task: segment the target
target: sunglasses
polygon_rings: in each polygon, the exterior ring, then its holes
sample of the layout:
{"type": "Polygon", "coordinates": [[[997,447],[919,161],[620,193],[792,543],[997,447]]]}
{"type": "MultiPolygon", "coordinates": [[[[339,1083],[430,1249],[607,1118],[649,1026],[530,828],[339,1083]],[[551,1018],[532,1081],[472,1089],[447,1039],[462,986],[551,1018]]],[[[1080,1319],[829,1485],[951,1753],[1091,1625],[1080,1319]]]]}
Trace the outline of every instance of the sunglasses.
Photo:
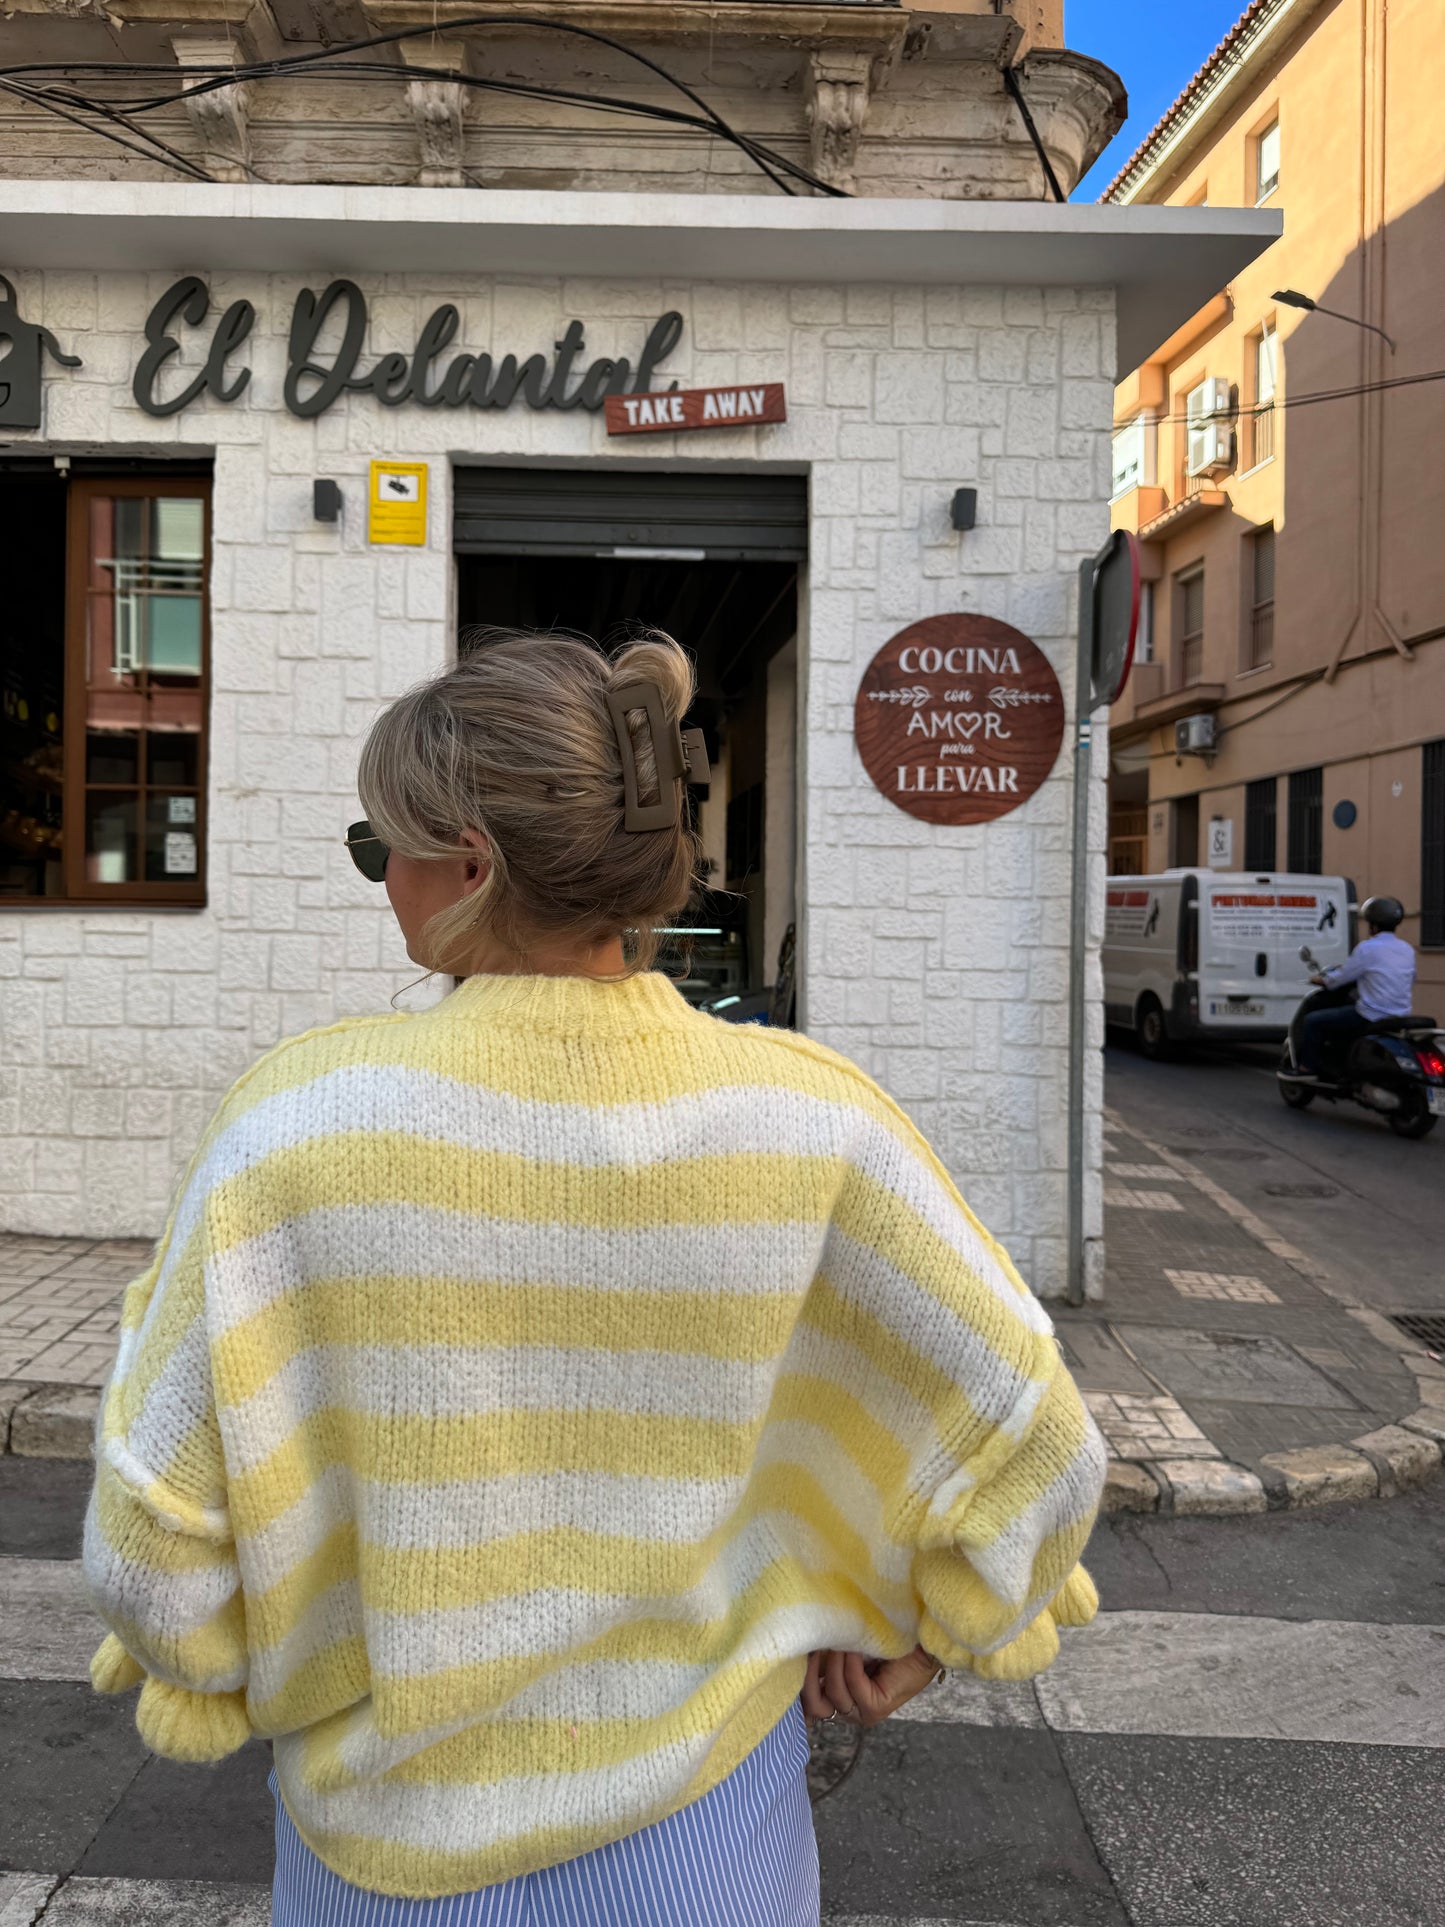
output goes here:
{"type": "Polygon", "coordinates": [[[375,835],[368,821],[364,819],[350,825],[344,842],[357,868],[369,882],[383,883],[390,854],[390,847],[375,835]]]}

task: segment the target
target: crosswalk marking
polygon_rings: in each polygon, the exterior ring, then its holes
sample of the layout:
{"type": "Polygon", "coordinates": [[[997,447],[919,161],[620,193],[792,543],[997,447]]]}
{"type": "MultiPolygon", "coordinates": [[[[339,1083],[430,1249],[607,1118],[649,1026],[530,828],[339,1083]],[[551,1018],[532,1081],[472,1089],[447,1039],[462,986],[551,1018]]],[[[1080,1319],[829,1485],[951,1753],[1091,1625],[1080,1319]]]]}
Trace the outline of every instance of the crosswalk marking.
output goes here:
{"type": "Polygon", "coordinates": [[[1171,1193],[1148,1190],[1138,1190],[1106,1183],[1104,1187],[1104,1202],[1106,1206],[1157,1211],[1182,1211],[1184,1207],[1179,1198],[1171,1193]]]}
{"type": "MultiPolygon", "coordinates": [[[[1055,1666],[1031,1684],[988,1682],[961,1671],[926,1689],[893,1716],[902,1721],[982,1727],[1048,1727],[1056,1731],[1208,1738],[1276,1739],[1445,1749],[1445,1626],[1106,1610],[1091,1627],[1067,1631],[1055,1666]]],[[[85,1680],[100,1628],[86,1604],[78,1562],[9,1558],[0,1565],[0,1677],[30,1680],[85,1680]]]]}
{"type": "MultiPolygon", "coordinates": [[[[272,1894],[268,1885],[75,1877],[62,1881],[58,1876],[37,1874],[0,1874],[0,1927],[33,1927],[43,1911],[43,1927],[120,1927],[142,1922],[144,1927],[270,1927],[272,1894]]],[[[913,1917],[824,1914],[820,1927],[1017,1927],[1017,1923],[956,1917],[913,1917]]]]}

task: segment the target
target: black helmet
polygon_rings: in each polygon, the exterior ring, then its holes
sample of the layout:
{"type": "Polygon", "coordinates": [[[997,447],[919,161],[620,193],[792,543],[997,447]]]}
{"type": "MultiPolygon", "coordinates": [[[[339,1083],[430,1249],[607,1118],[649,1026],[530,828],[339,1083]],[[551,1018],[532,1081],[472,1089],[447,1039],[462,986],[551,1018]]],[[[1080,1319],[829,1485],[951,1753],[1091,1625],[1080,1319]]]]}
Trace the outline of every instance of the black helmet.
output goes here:
{"type": "Polygon", "coordinates": [[[1372,896],[1361,906],[1360,915],[1363,921],[1375,930],[1393,931],[1405,918],[1404,906],[1397,899],[1387,896],[1372,896]]]}

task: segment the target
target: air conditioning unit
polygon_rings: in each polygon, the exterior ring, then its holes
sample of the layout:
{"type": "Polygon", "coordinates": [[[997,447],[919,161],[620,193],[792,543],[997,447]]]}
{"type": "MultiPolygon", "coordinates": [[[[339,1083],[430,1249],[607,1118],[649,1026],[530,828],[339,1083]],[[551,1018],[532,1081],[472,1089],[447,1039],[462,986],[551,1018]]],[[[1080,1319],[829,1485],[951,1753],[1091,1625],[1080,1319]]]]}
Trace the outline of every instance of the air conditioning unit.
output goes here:
{"type": "Polygon", "coordinates": [[[1176,753],[1181,754],[1196,754],[1212,752],[1216,744],[1216,728],[1213,713],[1199,713],[1179,719],[1176,723],[1176,753]]]}
{"type": "Polygon", "coordinates": [[[1222,378],[1208,378],[1189,392],[1186,402],[1187,445],[1186,470],[1190,478],[1227,471],[1233,467],[1235,458],[1235,439],[1228,422],[1234,410],[1230,382],[1222,378]]]}

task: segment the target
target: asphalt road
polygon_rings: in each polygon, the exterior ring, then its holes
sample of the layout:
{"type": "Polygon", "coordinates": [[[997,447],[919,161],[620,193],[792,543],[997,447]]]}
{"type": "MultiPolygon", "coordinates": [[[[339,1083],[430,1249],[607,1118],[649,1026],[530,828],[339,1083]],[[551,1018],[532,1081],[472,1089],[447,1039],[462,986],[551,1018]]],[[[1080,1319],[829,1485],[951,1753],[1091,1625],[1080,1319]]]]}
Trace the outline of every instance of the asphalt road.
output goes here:
{"type": "MultiPolygon", "coordinates": [[[[1088,1556],[1106,1607],[1095,1627],[1067,1635],[1058,1666],[1035,1685],[990,1687],[953,1675],[867,1737],[858,1768],[815,1811],[826,1927],[1435,1927],[1445,1876],[1445,1480],[1392,1502],[1224,1520],[1135,1518],[1101,1523],[1088,1556]]],[[[0,1457],[0,1923],[44,1927],[265,1927],[271,1820],[264,1751],[255,1744],[216,1769],[183,1768],[147,1756],[135,1736],[129,1703],[94,1697],[83,1677],[92,1638],[76,1570],[86,1467],[0,1457]]]]}
{"type": "Polygon", "coordinates": [[[1445,1311],[1445,1289],[1440,1202],[1445,1192],[1445,1126],[1418,1142],[1399,1140],[1384,1122],[1356,1106],[1316,1103],[1303,1113],[1285,1108],[1272,1071],[1274,1052],[1198,1050],[1155,1064],[1120,1043],[1106,1051],[1105,1099],[1137,1132],[1190,1158],[1329,1272],[1360,1301],[1387,1312],[1415,1310],[1445,1311]]]}

